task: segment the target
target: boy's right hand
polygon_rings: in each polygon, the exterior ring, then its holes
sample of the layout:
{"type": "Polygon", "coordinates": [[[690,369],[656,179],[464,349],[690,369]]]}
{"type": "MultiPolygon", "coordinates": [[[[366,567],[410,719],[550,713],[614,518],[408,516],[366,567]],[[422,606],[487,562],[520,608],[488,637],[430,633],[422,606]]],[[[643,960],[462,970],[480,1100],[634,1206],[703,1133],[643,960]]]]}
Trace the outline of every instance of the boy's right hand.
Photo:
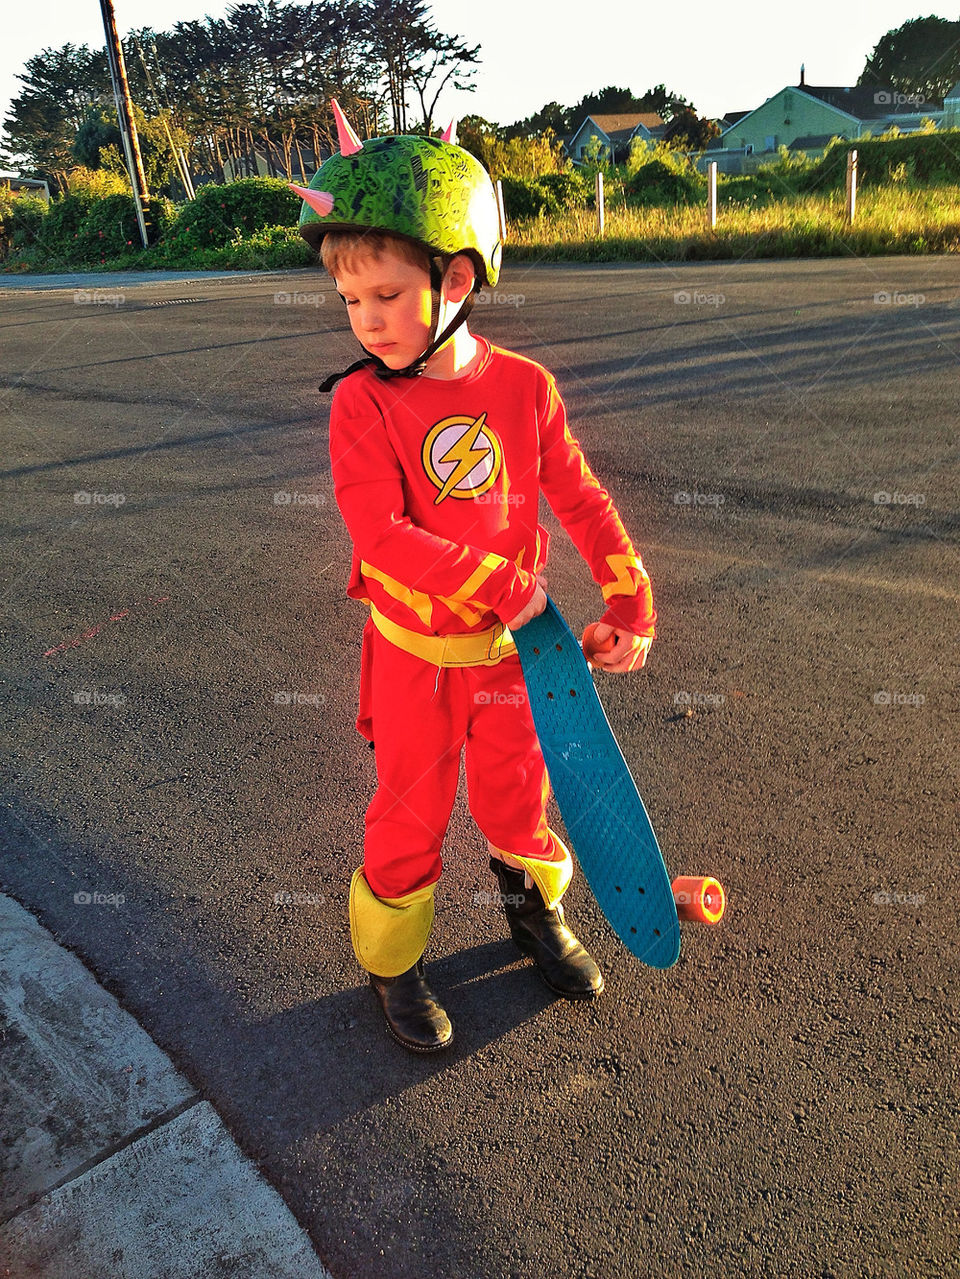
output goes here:
{"type": "Polygon", "coordinates": [[[543,588],[538,580],[534,595],[525,607],[512,619],[506,623],[508,629],[512,631],[521,627],[544,611],[547,603],[547,596],[543,588]]]}

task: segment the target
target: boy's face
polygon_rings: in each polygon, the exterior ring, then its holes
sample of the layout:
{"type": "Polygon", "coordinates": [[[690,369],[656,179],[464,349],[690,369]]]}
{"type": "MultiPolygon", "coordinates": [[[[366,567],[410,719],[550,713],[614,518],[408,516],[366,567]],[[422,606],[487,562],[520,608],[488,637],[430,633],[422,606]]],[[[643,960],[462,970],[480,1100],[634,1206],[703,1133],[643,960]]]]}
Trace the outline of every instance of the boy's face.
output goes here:
{"type": "Polygon", "coordinates": [[[391,368],[402,369],[418,358],[427,347],[430,331],[432,297],[428,271],[393,254],[387,248],[379,257],[355,255],[350,264],[351,270],[339,268],[335,280],[337,290],[345,300],[353,333],[364,347],[391,368]]]}

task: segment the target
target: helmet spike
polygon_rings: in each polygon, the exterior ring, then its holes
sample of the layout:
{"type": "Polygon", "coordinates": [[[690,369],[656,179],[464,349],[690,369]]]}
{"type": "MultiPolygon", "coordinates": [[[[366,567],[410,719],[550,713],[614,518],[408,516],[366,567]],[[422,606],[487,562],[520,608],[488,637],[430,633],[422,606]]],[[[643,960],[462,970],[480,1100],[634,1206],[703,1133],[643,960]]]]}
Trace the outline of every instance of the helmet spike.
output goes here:
{"type": "Polygon", "coordinates": [[[347,156],[354,154],[362,149],[363,144],[347,120],[336,99],[330,98],[331,105],[337,126],[340,155],[347,156]]]}
{"type": "Polygon", "coordinates": [[[287,185],[295,192],[321,217],[326,217],[331,211],[334,205],[334,196],[329,193],[300,186],[292,183],[287,185]]]}
{"type": "Polygon", "coordinates": [[[443,132],[441,136],[442,141],[455,144],[457,143],[456,118],[453,118],[443,132]]]}

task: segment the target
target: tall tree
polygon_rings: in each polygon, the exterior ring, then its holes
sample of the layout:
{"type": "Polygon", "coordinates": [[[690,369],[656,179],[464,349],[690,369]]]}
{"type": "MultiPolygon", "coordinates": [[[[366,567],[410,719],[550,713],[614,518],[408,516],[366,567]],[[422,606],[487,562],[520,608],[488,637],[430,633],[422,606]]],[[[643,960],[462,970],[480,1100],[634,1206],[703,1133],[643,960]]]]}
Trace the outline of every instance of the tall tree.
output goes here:
{"type": "Polygon", "coordinates": [[[574,127],[571,117],[572,111],[555,101],[544,105],[538,112],[507,127],[505,131],[507,137],[532,137],[541,135],[549,129],[558,136],[570,133],[574,127]]]}
{"type": "Polygon", "coordinates": [[[960,21],[951,21],[934,16],[909,20],[898,28],[888,31],[880,40],[869,57],[858,80],[858,85],[892,87],[903,94],[915,95],[927,102],[939,102],[960,78],[960,21]]]}
{"type": "Polygon", "coordinates": [[[672,116],[663,134],[663,140],[674,148],[685,150],[704,150],[711,139],[720,135],[720,129],[714,121],[699,116],[691,108],[684,108],[672,116]]]}
{"type": "Polygon", "coordinates": [[[425,0],[366,0],[367,33],[371,51],[382,75],[394,132],[407,132],[407,103],[414,91],[419,98],[423,114],[423,127],[429,133],[439,93],[449,81],[458,89],[473,88],[467,82],[479,57],[479,46],[469,47],[459,37],[440,34],[433,24],[425,0]],[[442,77],[438,86],[434,82],[438,75],[442,77]]]}
{"type": "Polygon", "coordinates": [[[112,101],[112,93],[104,49],[96,50],[68,43],[58,49],[46,48],[25,63],[24,70],[18,77],[24,87],[19,97],[14,100],[4,124],[4,131],[11,157],[29,170],[52,179],[75,163],[71,154],[72,143],[89,107],[99,102],[112,101]]]}

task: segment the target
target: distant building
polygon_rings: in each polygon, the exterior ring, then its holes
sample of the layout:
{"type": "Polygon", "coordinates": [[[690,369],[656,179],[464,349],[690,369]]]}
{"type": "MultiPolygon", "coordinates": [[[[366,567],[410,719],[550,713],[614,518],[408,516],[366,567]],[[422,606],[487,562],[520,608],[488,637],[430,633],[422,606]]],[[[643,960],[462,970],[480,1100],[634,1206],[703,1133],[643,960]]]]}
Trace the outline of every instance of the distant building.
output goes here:
{"type": "Polygon", "coordinates": [[[49,184],[45,181],[23,177],[11,171],[0,171],[0,186],[22,194],[34,194],[40,196],[48,203],[50,198],[49,184]]]}
{"type": "Polygon", "coordinates": [[[658,113],[589,114],[573,134],[563,140],[568,157],[576,163],[582,163],[591,139],[595,137],[599,139],[600,147],[599,156],[619,162],[625,159],[632,141],[636,136],[648,141],[655,141],[663,135],[665,123],[658,113]]]}
{"type": "Polygon", "coordinates": [[[926,100],[918,95],[905,95],[890,87],[808,86],[802,66],[799,85],[785,87],[753,111],[729,113],[721,122],[722,134],[710,144],[710,159],[717,160],[722,172],[740,172],[753,168],[759,162],[751,157],[771,158],[781,146],[819,156],[834,137],[848,139],[881,134],[896,126],[902,134],[918,130],[927,117],[939,127],[960,127],[960,85],[955,86],[944,102],[926,100]]]}

